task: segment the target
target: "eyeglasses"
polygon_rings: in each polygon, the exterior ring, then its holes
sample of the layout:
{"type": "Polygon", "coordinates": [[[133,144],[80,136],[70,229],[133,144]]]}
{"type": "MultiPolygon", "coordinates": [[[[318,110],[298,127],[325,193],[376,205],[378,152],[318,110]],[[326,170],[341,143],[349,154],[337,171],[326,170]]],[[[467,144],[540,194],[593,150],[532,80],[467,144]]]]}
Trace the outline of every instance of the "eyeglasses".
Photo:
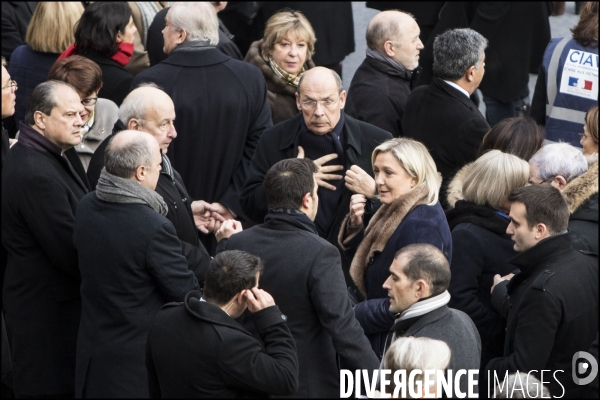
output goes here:
{"type": "Polygon", "coordinates": [[[310,100],[302,101],[301,103],[303,107],[304,108],[308,110],[312,110],[316,109],[318,103],[319,104],[320,103],[324,108],[329,109],[335,105],[338,101],[340,97],[338,96],[339,97],[335,100],[328,100],[318,101],[310,100]]]}
{"type": "Polygon", "coordinates": [[[549,183],[553,181],[555,177],[556,176],[552,176],[547,179],[539,182],[535,182],[531,180],[531,178],[529,179],[529,183],[533,185],[539,185],[549,183]]]}
{"type": "Polygon", "coordinates": [[[81,101],[81,103],[85,106],[92,106],[96,104],[98,97],[89,97],[91,98],[86,98],[81,101]]]}
{"type": "Polygon", "coordinates": [[[586,139],[590,136],[588,136],[584,133],[580,133],[578,134],[581,140],[582,139],[586,139]]]}
{"type": "Polygon", "coordinates": [[[9,80],[6,85],[7,86],[2,87],[3,91],[5,89],[8,89],[16,91],[18,87],[18,85],[16,81],[12,79],[9,79],[9,80]]]}

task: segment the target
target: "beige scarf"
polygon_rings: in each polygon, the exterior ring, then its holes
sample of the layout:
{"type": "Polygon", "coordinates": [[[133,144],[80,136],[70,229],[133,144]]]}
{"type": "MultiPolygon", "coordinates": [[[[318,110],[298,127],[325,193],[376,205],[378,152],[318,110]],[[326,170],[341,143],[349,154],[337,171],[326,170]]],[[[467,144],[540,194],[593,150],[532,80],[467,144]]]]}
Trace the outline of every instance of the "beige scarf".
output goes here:
{"type": "Polygon", "coordinates": [[[269,59],[269,64],[272,69],[276,75],[283,79],[286,83],[292,86],[297,87],[299,83],[300,79],[302,75],[305,71],[304,65],[298,75],[293,75],[288,73],[276,64],[276,63],[271,56],[269,59]]]}
{"type": "MultiPolygon", "coordinates": [[[[425,184],[421,184],[388,205],[383,204],[371,219],[365,231],[363,239],[358,247],[350,267],[350,275],[365,298],[367,298],[364,279],[369,260],[377,251],[382,252],[390,238],[407,214],[419,205],[427,203],[428,190],[425,184]]],[[[338,239],[340,245],[344,248],[343,243],[348,241],[354,235],[348,231],[348,226],[350,219],[348,214],[343,222],[338,239]]]]}

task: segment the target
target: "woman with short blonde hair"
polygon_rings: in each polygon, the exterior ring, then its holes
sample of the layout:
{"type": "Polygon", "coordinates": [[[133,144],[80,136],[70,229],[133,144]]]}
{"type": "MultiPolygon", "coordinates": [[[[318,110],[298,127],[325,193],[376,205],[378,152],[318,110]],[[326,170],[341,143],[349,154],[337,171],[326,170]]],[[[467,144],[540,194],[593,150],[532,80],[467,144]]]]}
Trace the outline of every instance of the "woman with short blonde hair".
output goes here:
{"type": "MultiPolygon", "coordinates": [[[[343,223],[338,238],[341,248],[347,251],[349,256],[354,252],[350,270],[350,274],[360,293],[367,300],[357,303],[354,309],[355,316],[361,324],[376,353],[381,359],[386,336],[394,322],[394,315],[389,311],[390,301],[387,291],[382,286],[389,275],[389,268],[397,251],[407,245],[417,243],[426,243],[437,247],[450,262],[452,257],[452,243],[451,234],[442,208],[438,200],[441,178],[437,171],[435,163],[425,146],[416,140],[403,137],[388,140],[374,149],[372,156],[372,162],[376,186],[381,206],[365,225],[365,218],[374,208],[364,195],[356,194],[351,197],[349,213],[343,223]]],[[[444,296],[445,292],[437,296],[444,296]]]]}
{"type": "Polygon", "coordinates": [[[284,121],[296,115],[299,111],[296,104],[295,95],[300,78],[305,71],[314,67],[312,60],[316,39],[314,31],[310,23],[302,13],[298,11],[285,10],[277,13],[270,17],[266,24],[265,31],[263,39],[253,42],[244,60],[260,68],[267,83],[268,91],[268,98],[271,109],[274,124],[284,121]]]}
{"type": "Polygon", "coordinates": [[[16,48],[11,56],[9,72],[14,79],[19,82],[19,94],[16,101],[14,118],[17,123],[24,119],[26,106],[33,89],[39,84],[47,80],[48,72],[60,54],[64,51],[73,43],[75,27],[84,10],[81,2],[39,2],[35,9],[31,20],[27,28],[25,40],[26,44],[16,48]]]}
{"type": "Polygon", "coordinates": [[[490,150],[473,162],[466,174],[462,188],[464,199],[456,202],[455,207],[446,212],[449,225],[452,230],[453,258],[450,264],[451,274],[451,281],[448,289],[451,295],[449,306],[462,311],[469,315],[477,327],[482,343],[482,365],[486,365],[488,361],[495,357],[501,357],[503,353],[505,321],[491,304],[491,290],[494,275],[499,274],[504,277],[516,268],[508,262],[516,254],[511,237],[505,233],[510,221],[508,214],[511,206],[507,199],[511,191],[526,186],[529,178],[529,164],[515,155],[504,153],[498,150],[490,150]]]}

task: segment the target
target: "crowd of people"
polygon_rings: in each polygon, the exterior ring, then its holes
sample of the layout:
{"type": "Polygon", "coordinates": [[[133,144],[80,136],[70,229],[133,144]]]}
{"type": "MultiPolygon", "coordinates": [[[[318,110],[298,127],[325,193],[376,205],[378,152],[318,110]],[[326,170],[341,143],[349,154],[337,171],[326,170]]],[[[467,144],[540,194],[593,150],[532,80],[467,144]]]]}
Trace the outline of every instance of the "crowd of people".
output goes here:
{"type": "MultiPolygon", "coordinates": [[[[381,9],[366,28],[367,53],[346,92],[342,85],[340,60],[354,48],[340,27],[353,15],[349,3],[255,2],[7,2],[2,4],[2,280],[2,396],[24,398],[49,397],[228,397],[249,396],[340,397],[340,371],[404,371],[419,383],[408,388],[411,397],[441,396],[440,388],[429,384],[424,371],[478,371],[475,387],[467,373],[457,378],[450,394],[509,397],[536,388],[536,396],[597,397],[598,307],[598,2],[585,3],[572,37],[550,39],[548,18],[552,3],[374,2],[366,5],[381,9]],[[575,359],[582,353],[596,369],[585,378],[575,359]],[[529,71],[540,72],[530,108],[527,81],[529,71]],[[478,110],[478,87],[486,105],[486,116],[478,110]]],[[[393,386],[366,392],[373,397],[399,396],[393,386]]]]}

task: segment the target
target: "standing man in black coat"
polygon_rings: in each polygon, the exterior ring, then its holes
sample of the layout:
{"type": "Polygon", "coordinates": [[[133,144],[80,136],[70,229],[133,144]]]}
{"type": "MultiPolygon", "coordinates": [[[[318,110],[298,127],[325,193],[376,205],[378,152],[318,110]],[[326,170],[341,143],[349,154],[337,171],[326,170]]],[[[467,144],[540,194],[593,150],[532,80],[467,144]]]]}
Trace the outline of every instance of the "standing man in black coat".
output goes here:
{"type": "Polygon", "coordinates": [[[167,204],[154,190],[159,178],[162,160],[158,143],[152,136],[144,132],[122,131],[112,138],[106,149],[106,165],[101,174],[96,190],[83,199],[77,213],[72,241],[77,249],[81,274],[81,322],[77,339],[77,353],[75,391],[78,398],[113,397],[148,397],[148,377],[145,365],[145,341],[155,315],[164,304],[171,301],[182,301],[187,292],[199,288],[197,279],[188,267],[172,223],[164,217],[167,213],[167,204]]]}
{"type": "MultiPolygon", "coordinates": [[[[566,201],[558,190],[549,184],[529,186],[513,191],[508,199],[511,203],[510,216],[511,222],[506,230],[514,243],[514,249],[520,253],[509,262],[521,270],[507,282],[497,274],[494,278],[495,285],[492,289],[492,303],[507,319],[506,337],[503,357],[492,359],[486,368],[502,380],[506,373],[534,371],[539,380],[541,370],[545,370],[545,380],[548,388],[553,396],[568,398],[586,396],[587,386],[577,386],[573,379],[574,355],[580,351],[588,351],[597,336],[598,328],[598,257],[584,251],[577,251],[572,248],[570,234],[567,230],[569,213],[566,201]]],[[[491,374],[490,383],[494,379],[491,374]]]]}
{"type": "Polygon", "coordinates": [[[281,313],[270,294],[258,287],[260,274],[265,267],[261,259],[248,253],[234,250],[219,253],[212,262],[208,271],[203,293],[192,291],[187,294],[183,303],[169,303],[159,312],[149,333],[146,349],[146,361],[149,377],[150,397],[155,398],[191,398],[264,397],[268,395],[293,395],[298,385],[298,362],[296,352],[296,345],[287,325],[287,316],[281,313]],[[236,321],[247,308],[264,342],[264,346],[236,321]]]}
{"type": "MultiPolygon", "coordinates": [[[[119,110],[120,119],[116,124],[112,135],[108,137],[98,146],[91,159],[87,174],[94,190],[104,166],[105,149],[109,141],[117,132],[128,129],[150,133],[157,141],[161,149],[162,155],[162,167],[155,191],[164,198],[168,208],[166,216],[174,225],[177,235],[181,242],[183,253],[188,261],[189,268],[194,272],[199,282],[204,281],[204,276],[210,262],[210,256],[199,239],[198,228],[205,233],[209,233],[210,216],[205,217],[206,212],[210,210],[210,205],[200,200],[195,202],[187,191],[180,175],[172,166],[166,154],[172,141],[178,136],[173,122],[176,116],[173,102],[167,94],[153,84],[145,84],[133,90],[124,100],[119,110]],[[194,222],[198,219],[198,225],[194,222]]],[[[214,213],[214,217],[221,219],[219,214],[214,213]]]]}
{"type": "MultiPolygon", "coordinates": [[[[219,243],[218,250],[242,250],[259,256],[265,263],[265,270],[261,278],[261,286],[270,293],[288,318],[288,324],[297,346],[299,366],[299,387],[295,397],[338,397],[340,393],[340,381],[336,355],[340,357],[342,366],[351,370],[362,369],[372,370],[378,368],[379,362],[354,314],[347,292],[342,271],[339,250],[318,235],[315,221],[320,200],[316,175],[318,166],[310,160],[293,158],[276,162],[264,176],[264,191],[270,208],[262,225],[255,226],[243,232],[234,234],[219,243]]],[[[242,319],[244,327],[258,336],[252,319],[242,319]]],[[[217,235],[231,230],[230,225],[233,221],[225,221],[217,235]]]]}
{"type": "Polygon", "coordinates": [[[479,145],[490,127],[476,105],[471,101],[470,96],[481,83],[485,70],[485,49],[488,41],[481,35],[470,29],[455,29],[446,32],[435,39],[434,46],[434,79],[430,85],[416,88],[410,95],[407,101],[402,122],[404,134],[422,142],[429,150],[443,179],[440,197],[443,201],[443,206],[447,209],[446,188],[452,176],[464,165],[476,159],[479,145]]]}
{"type": "Polygon", "coordinates": [[[423,46],[419,36],[419,27],[413,17],[403,12],[395,11],[385,11],[378,14],[371,20],[366,33],[367,46],[366,57],[354,75],[348,94],[348,99],[345,110],[347,114],[388,131],[396,137],[403,136],[401,123],[407,98],[417,83],[420,75],[419,54],[423,46]]]}
{"type": "Polygon", "coordinates": [[[84,110],[76,90],[65,82],[49,81],[39,85],[33,90],[27,109],[24,121],[20,123],[20,137],[9,153],[3,167],[2,192],[2,239],[8,253],[3,292],[6,326],[13,360],[14,390],[16,395],[38,397],[45,395],[73,397],[75,369],[75,348],[81,310],[81,300],[79,289],[81,281],[76,250],[72,241],[76,209],[88,190],[64,155],[65,151],[80,143],[80,130],[83,124],[79,114],[84,110]]]}
{"type": "MultiPolygon", "coordinates": [[[[257,223],[261,223],[269,210],[263,182],[266,172],[276,163],[281,160],[296,157],[306,157],[314,160],[319,167],[317,174],[318,194],[321,199],[315,223],[318,234],[337,247],[339,229],[347,213],[352,194],[357,193],[364,194],[369,200],[367,205],[368,217],[373,214],[380,203],[376,198],[376,186],[372,174],[371,155],[376,146],[393,137],[390,133],[346,115],[343,111],[346,99],[346,93],[343,89],[341,79],[334,71],[321,67],[316,67],[305,72],[301,78],[296,96],[297,106],[302,113],[265,131],[259,142],[249,169],[249,177],[244,186],[240,201],[247,216],[257,223]],[[345,181],[341,176],[335,173],[345,173],[345,181]]],[[[344,272],[348,286],[355,286],[349,274],[350,260],[341,252],[344,272]]]]}
{"type": "Polygon", "coordinates": [[[135,77],[132,88],[143,82],[152,82],[162,87],[174,102],[177,116],[175,123],[180,138],[170,147],[168,156],[174,168],[180,173],[191,196],[214,204],[225,218],[244,217],[239,201],[240,190],[247,178],[250,161],[263,130],[272,125],[265,80],[257,67],[231,58],[214,47],[218,42],[218,20],[212,4],[199,2],[187,3],[180,2],[172,6],[167,13],[166,26],[163,31],[164,51],[170,56],[158,64],[142,72],[135,77]],[[188,31],[184,27],[195,27],[188,31]]]}

